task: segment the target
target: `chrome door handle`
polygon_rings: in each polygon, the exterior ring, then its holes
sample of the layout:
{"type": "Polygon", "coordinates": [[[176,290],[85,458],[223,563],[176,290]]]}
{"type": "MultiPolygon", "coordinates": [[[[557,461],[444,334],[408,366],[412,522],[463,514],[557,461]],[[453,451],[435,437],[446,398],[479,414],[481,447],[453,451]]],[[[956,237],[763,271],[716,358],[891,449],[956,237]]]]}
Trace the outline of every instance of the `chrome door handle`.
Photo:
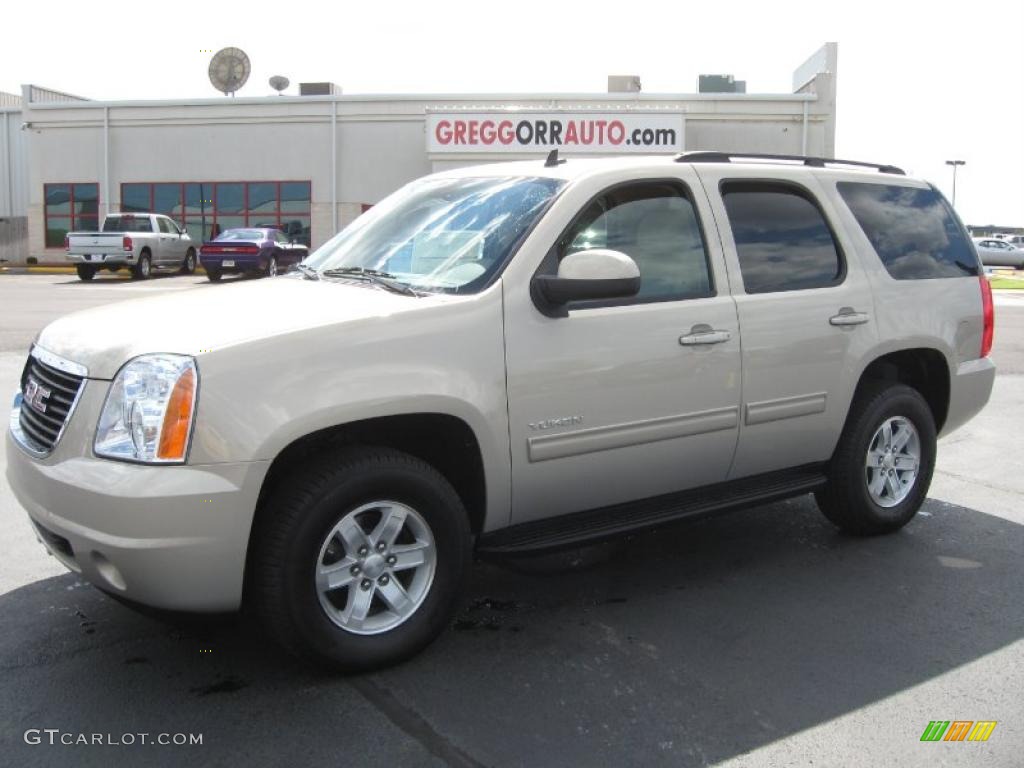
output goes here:
{"type": "Polygon", "coordinates": [[[869,315],[866,313],[858,312],[849,307],[844,307],[840,309],[838,314],[829,318],[829,323],[834,326],[852,326],[864,324],[869,321],[869,315]]]}
{"type": "Polygon", "coordinates": [[[680,336],[679,340],[679,344],[685,346],[710,345],[726,342],[731,339],[731,332],[723,330],[715,330],[705,324],[692,326],[690,333],[680,336]]]}

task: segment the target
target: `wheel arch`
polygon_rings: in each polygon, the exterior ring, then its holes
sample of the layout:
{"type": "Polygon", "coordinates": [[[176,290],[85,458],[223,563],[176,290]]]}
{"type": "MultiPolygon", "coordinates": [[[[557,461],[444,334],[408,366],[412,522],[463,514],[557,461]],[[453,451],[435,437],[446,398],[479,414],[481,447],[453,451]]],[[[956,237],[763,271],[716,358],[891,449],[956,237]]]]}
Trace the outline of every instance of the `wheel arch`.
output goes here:
{"type": "Polygon", "coordinates": [[[937,432],[941,432],[949,411],[951,386],[950,368],[947,358],[939,349],[932,347],[912,347],[885,352],[869,361],[863,369],[854,392],[854,400],[868,381],[890,381],[907,385],[919,392],[928,404],[934,418],[937,432]]]}
{"type": "Polygon", "coordinates": [[[263,479],[249,533],[246,558],[245,585],[249,583],[254,548],[253,538],[261,528],[261,522],[272,512],[265,503],[267,499],[292,470],[309,458],[325,451],[360,447],[388,447],[416,456],[431,465],[451,483],[467,511],[471,530],[474,536],[484,531],[487,508],[487,485],[483,455],[477,435],[466,421],[450,414],[435,412],[418,412],[386,416],[378,416],[323,428],[295,438],[277,453],[263,479]]]}
{"type": "Polygon", "coordinates": [[[292,468],[310,456],[329,450],[350,447],[387,447],[404,452],[421,459],[437,469],[452,485],[462,500],[469,514],[471,528],[475,534],[483,530],[487,505],[487,484],[483,454],[479,439],[471,426],[463,418],[442,412],[411,412],[392,415],[371,417],[318,429],[293,439],[278,452],[272,460],[262,484],[258,507],[292,468]]]}

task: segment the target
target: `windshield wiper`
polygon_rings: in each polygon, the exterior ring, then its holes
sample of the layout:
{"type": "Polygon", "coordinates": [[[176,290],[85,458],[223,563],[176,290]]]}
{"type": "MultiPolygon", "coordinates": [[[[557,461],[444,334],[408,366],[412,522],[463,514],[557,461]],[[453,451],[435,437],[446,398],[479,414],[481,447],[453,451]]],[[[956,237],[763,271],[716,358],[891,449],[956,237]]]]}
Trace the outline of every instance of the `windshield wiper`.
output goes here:
{"type": "Polygon", "coordinates": [[[316,270],[309,266],[302,263],[298,263],[294,265],[296,269],[302,273],[305,279],[314,280],[320,280],[320,275],[316,270]]]}
{"type": "Polygon", "coordinates": [[[332,268],[324,270],[319,274],[324,277],[352,277],[361,278],[375,283],[384,287],[393,292],[411,296],[419,296],[419,293],[406,284],[396,279],[394,275],[382,271],[360,267],[346,267],[342,268],[332,268]]]}

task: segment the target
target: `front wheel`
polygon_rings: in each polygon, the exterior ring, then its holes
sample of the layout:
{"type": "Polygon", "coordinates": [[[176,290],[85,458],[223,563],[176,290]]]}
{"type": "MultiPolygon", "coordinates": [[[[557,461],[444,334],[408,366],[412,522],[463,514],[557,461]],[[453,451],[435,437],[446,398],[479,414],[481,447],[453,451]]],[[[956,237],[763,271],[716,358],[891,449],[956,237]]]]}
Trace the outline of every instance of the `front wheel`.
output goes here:
{"type": "Polygon", "coordinates": [[[829,469],[828,485],[815,494],[818,506],[829,520],[846,532],[857,535],[871,535],[896,531],[910,521],[923,503],[930,484],[936,457],[936,427],[931,409],[918,391],[902,384],[878,381],[865,384],[855,399],[829,469]]]}
{"type": "Polygon", "coordinates": [[[96,266],[85,264],[77,264],[76,269],[77,275],[81,281],[91,281],[94,277],[96,273],[96,266]]]}
{"type": "Polygon", "coordinates": [[[271,494],[260,514],[251,573],[251,600],[271,635],[293,653],[340,671],[360,671],[398,662],[423,649],[446,625],[452,616],[470,561],[470,534],[467,514],[457,493],[440,473],[417,458],[393,450],[367,448],[332,453],[294,474],[271,494]]]}

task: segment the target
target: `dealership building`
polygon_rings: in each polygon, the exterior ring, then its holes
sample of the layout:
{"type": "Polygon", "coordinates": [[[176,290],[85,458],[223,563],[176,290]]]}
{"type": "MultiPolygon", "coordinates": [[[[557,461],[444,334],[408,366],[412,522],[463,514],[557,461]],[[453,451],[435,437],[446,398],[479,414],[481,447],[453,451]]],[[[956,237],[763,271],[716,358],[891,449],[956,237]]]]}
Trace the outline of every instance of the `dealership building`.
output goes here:
{"type": "Polygon", "coordinates": [[[194,239],[208,239],[212,233],[236,226],[277,226],[315,248],[393,190],[422,175],[458,166],[507,160],[541,159],[554,147],[563,155],[673,154],[687,149],[834,156],[837,45],[829,42],[795,70],[791,93],[751,94],[730,77],[701,77],[699,93],[657,94],[640,91],[638,77],[609,77],[609,92],[584,94],[347,95],[331,84],[302,84],[299,96],[112,101],[95,101],[32,85],[23,86],[20,95],[0,94],[0,257],[7,265],[62,262],[67,231],[95,229],[108,211],[151,211],[168,214],[186,227],[194,239]]]}

